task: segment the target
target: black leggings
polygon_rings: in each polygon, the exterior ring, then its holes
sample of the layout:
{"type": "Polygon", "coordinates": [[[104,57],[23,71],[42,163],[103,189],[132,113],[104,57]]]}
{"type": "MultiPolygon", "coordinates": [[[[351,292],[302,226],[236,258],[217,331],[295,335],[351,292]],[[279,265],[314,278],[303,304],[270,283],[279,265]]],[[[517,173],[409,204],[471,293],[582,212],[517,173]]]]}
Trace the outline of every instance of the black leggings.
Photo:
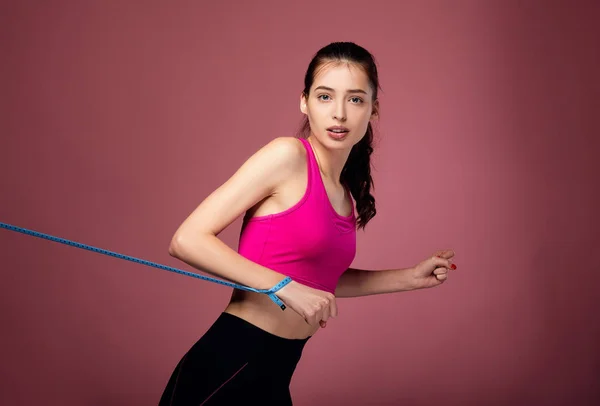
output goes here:
{"type": "Polygon", "coordinates": [[[176,405],[189,405],[200,406],[252,404],[285,406],[292,404],[289,388],[292,375],[301,356],[303,348],[308,339],[287,339],[272,334],[236,316],[223,312],[209,329],[182,358],[174,369],[160,400],[159,406],[176,405]]]}

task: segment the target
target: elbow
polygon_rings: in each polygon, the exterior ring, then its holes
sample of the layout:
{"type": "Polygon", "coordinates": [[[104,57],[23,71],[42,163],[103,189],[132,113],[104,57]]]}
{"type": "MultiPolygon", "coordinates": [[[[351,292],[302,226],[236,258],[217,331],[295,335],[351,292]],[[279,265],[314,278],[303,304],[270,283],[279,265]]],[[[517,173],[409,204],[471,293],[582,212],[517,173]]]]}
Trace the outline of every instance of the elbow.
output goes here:
{"type": "Polygon", "coordinates": [[[189,251],[188,248],[193,247],[194,251],[195,251],[204,244],[204,240],[205,234],[199,233],[195,234],[193,238],[184,236],[184,235],[177,233],[172,237],[168,250],[169,255],[176,258],[181,259],[185,256],[187,251],[189,251]]]}
{"type": "Polygon", "coordinates": [[[170,256],[178,258],[181,251],[182,239],[180,236],[176,235],[172,238],[168,250],[168,252],[170,256]]]}

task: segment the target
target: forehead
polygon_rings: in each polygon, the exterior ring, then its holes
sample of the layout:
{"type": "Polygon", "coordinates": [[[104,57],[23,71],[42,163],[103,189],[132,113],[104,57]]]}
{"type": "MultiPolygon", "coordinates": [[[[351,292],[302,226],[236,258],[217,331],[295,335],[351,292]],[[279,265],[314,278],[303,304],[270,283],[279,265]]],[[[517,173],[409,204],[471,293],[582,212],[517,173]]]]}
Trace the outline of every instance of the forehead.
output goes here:
{"type": "Polygon", "coordinates": [[[344,91],[348,89],[362,89],[371,94],[368,77],[362,68],[354,64],[345,62],[338,62],[325,63],[317,70],[312,87],[325,86],[330,87],[338,91],[344,91]]]}

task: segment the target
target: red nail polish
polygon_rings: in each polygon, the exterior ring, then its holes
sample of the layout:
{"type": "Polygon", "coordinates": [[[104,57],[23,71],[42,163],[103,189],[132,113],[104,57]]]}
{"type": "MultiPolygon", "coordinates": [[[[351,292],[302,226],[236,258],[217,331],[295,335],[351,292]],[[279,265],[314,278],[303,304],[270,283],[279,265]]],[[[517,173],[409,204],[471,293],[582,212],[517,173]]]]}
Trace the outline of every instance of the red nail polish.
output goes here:
{"type": "Polygon", "coordinates": [[[452,264],[451,267],[451,269],[455,270],[457,267],[455,264],[452,264]]]}

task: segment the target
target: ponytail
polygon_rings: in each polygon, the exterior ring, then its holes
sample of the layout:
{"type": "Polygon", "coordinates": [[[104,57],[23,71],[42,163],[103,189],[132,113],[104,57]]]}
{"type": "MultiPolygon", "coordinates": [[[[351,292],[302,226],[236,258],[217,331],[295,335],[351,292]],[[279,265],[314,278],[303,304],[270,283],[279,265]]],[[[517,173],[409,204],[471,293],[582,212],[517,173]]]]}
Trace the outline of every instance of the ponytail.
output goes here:
{"type": "Polygon", "coordinates": [[[373,130],[370,122],[368,125],[367,130],[364,137],[358,143],[354,145],[340,176],[340,181],[348,187],[356,202],[357,220],[357,227],[364,229],[366,225],[376,214],[375,199],[371,193],[374,183],[371,174],[371,167],[370,158],[373,151],[373,130]]]}

